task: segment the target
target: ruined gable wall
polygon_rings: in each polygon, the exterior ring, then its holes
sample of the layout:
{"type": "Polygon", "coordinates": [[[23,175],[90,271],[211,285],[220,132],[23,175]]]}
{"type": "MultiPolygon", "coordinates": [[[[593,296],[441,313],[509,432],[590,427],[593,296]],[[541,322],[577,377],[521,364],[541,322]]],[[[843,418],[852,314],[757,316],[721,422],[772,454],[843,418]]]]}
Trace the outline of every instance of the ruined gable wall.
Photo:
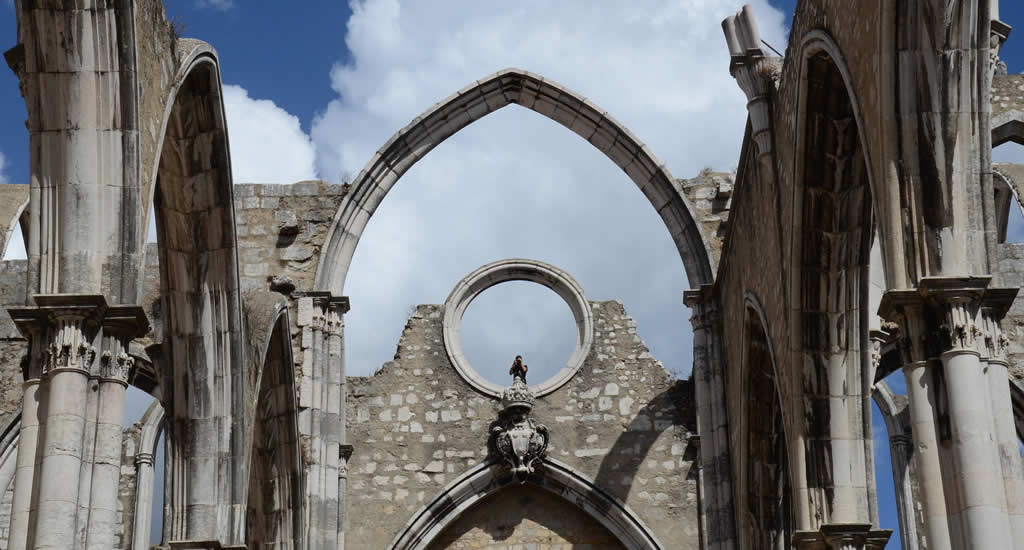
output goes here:
{"type": "MultiPolygon", "coordinates": [[[[595,324],[595,344],[579,372],[565,386],[537,401],[533,416],[551,430],[550,456],[588,475],[602,489],[625,502],[656,535],[666,548],[681,549],[698,548],[695,448],[687,438],[696,431],[691,383],[682,381],[673,382],[636,333],[636,325],[619,302],[592,302],[595,324]]],[[[386,547],[409,519],[460,474],[485,460],[488,425],[497,417],[499,402],[474,391],[450,365],[442,341],[442,306],[424,305],[412,315],[400,339],[396,357],[373,376],[348,378],[348,439],[355,447],[348,469],[345,528],[348,549],[373,550],[386,547]]]]}
{"type": "Polygon", "coordinates": [[[346,186],[317,181],[309,181],[286,185],[238,184],[234,186],[236,231],[239,247],[240,284],[243,291],[254,289],[266,290],[270,287],[268,277],[289,277],[297,290],[311,290],[321,250],[336,212],[347,191],[346,186]]]}
{"type": "MultiPolygon", "coordinates": [[[[23,339],[4,307],[0,309],[0,430],[16,415],[20,414],[23,392],[22,384],[21,359],[27,352],[27,341],[23,339]]],[[[0,261],[0,305],[24,305],[26,297],[27,260],[0,261]]]]}
{"type": "MultiPolygon", "coordinates": [[[[0,308],[0,432],[6,429],[22,412],[23,382],[21,361],[28,351],[27,341],[21,338],[20,334],[4,308],[0,308]]],[[[24,305],[27,270],[27,260],[0,261],[0,305],[24,305]]],[[[0,487],[0,549],[7,548],[13,492],[13,478],[8,485],[0,487]]]]}

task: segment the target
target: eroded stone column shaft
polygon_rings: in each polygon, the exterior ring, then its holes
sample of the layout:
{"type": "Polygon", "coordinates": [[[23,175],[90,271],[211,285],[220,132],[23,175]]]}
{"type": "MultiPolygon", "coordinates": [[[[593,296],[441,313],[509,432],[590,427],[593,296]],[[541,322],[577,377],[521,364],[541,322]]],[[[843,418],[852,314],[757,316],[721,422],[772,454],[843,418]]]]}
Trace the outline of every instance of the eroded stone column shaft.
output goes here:
{"type": "Polygon", "coordinates": [[[908,393],[911,424],[914,442],[921,497],[921,502],[925,519],[925,530],[930,550],[952,550],[953,546],[950,536],[950,521],[948,515],[939,450],[939,438],[936,425],[934,405],[937,398],[933,376],[935,366],[925,362],[904,366],[904,372],[908,393]]]}
{"type": "Polygon", "coordinates": [[[329,293],[311,292],[299,297],[297,324],[302,332],[302,373],[299,384],[299,425],[300,437],[309,442],[310,461],[306,465],[304,490],[306,505],[304,522],[309,550],[332,550],[342,543],[340,534],[344,527],[338,522],[343,513],[338,478],[339,462],[339,447],[344,437],[344,409],[343,314],[348,311],[348,298],[332,297],[329,293]]]}
{"type": "MultiPolygon", "coordinates": [[[[998,455],[1003,484],[1010,535],[1014,548],[1018,550],[1024,549],[1024,465],[1020,457],[1009,386],[1008,364],[1006,360],[1008,341],[1000,327],[1001,307],[991,307],[989,302],[982,309],[981,321],[984,338],[984,346],[989,397],[988,401],[992,422],[992,428],[998,449],[998,455]]],[[[1002,301],[1009,302],[1012,298],[1005,296],[1002,301]]]]}
{"type": "Polygon", "coordinates": [[[720,330],[718,311],[709,294],[711,288],[705,287],[700,290],[686,291],[686,304],[693,309],[692,321],[694,336],[694,373],[698,427],[701,438],[700,450],[701,456],[704,525],[708,528],[702,537],[708,549],[735,549],[736,540],[731,481],[731,463],[729,456],[728,425],[720,349],[721,342],[716,331],[720,330]]]}
{"type": "Polygon", "coordinates": [[[132,549],[144,549],[149,547],[150,542],[154,478],[153,455],[147,452],[141,452],[136,455],[136,508],[134,518],[132,549]],[[141,506],[146,502],[150,506],[141,506]]]}
{"type": "Polygon", "coordinates": [[[890,448],[894,485],[898,510],[898,520],[903,550],[917,550],[917,540],[916,523],[914,518],[915,504],[910,477],[910,468],[909,464],[912,441],[908,435],[902,434],[890,435],[890,448]]]}
{"type": "MultiPolygon", "coordinates": [[[[31,545],[30,532],[31,518],[35,502],[34,496],[37,480],[39,455],[37,451],[39,437],[45,426],[45,393],[41,389],[40,380],[37,373],[33,378],[26,380],[24,386],[23,407],[16,463],[9,535],[8,550],[26,550],[31,545]]],[[[41,367],[40,359],[30,359],[37,367],[41,367]]],[[[38,340],[34,340],[38,346],[38,340]]]]}
{"type": "Polygon", "coordinates": [[[116,526],[120,520],[119,505],[119,484],[121,464],[122,425],[124,418],[125,393],[128,385],[129,374],[134,366],[134,360],[128,353],[128,345],[132,338],[147,331],[148,323],[142,309],[136,306],[112,306],[106,311],[103,326],[102,349],[97,377],[99,408],[96,418],[95,435],[90,493],[90,509],[86,541],[87,550],[106,550],[117,546],[116,526]]]}
{"type": "Polygon", "coordinates": [[[969,292],[947,293],[943,330],[947,342],[946,349],[940,356],[945,377],[951,429],[951,443],[956,462],[956,477],[960,495],[959,512],[963,525],[966,548],[1010,548],[1011,544],[1003,483],[996,441],[994,437],[988,382],[978,349],[981,329],[978,325],[977,295],[969,292]]]}
{"type": "Polygon", "coordinates": [[[344,504],[347,485],[347,477],[348,463],[353,451],[352,445],[343,444],[339,446],[338,488],[339,501],[337,509],[337,516],[338,534],[336,544],[337,550],[344,550],[345,544],[344,530],[345,512],[344,504]]]}

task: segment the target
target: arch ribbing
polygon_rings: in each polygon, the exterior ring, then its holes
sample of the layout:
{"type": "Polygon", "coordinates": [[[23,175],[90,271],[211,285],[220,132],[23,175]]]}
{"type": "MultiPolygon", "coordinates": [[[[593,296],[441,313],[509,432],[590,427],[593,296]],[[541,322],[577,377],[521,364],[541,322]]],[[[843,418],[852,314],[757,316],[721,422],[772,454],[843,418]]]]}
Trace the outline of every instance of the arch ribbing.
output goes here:
{"type": "Polygon", "coordinates": [[[714,270],[707,240],[695,218],[692,207],[680,191],[669,171],[641,141],[607,113],[582,96],[549,79],[518,69],[506,69],[471,84],[429,109],[391,137],[370,160],[354,181],[350,192],[343,201],[336,215],[326,241],[326,251],[318,265],[314,288],[341,295],[349,266],[360,237],[370,218],[397,180],[432,149],[468,125],[492,112],[511,104],[516,104],[541,114],[575,132],[600,150],[632,179],[659,213],[670,232],[682,259],[692,288],[712,282],[714,270]]]}
{"type": "MultiPolygon", "coordinates": [[[[528,478],[527,482],[559,496],[594,518],[611,532],[628,550],[659,550],[663,548],[654,535],[626,505],[595,485],[593,481],[564,463],[549,458],[545,460],[542,473],[528,478]]],[[[487,461],[473,468],[457,478],[429,503],[418,511],[389,546],[389,550],[423,550],[429,547],[430,543],[474,504],[508,486],[520,483],[503,466],[487,461]]]]}
{"type": "Polygon", "coordinates": [[[167,496],[170,506],[168,540],[204,540],[219,537],[228,525],[230,533],[239,534],[243,520],[235,497],[228,489],[242,483],[236,478],[241,467],[230,457],[239,455],[237,438],[216,438],[216,445],[209,445],[209,434],[237,425],[242,393],[240,365],[244,363],[230,156],[217,53],[206,43],[184,39],[179,42],[179,70],[167,100],[157,151],[152,198],[157,227],[162,308],[165,313],[163,351],[167,367],[161,386],[162,399],[167,406],[167,433],[170,441],[167,466],[172,480],[167,496]],[[206,468],[193,467],[199,464],[212,464],[206,468]]]}

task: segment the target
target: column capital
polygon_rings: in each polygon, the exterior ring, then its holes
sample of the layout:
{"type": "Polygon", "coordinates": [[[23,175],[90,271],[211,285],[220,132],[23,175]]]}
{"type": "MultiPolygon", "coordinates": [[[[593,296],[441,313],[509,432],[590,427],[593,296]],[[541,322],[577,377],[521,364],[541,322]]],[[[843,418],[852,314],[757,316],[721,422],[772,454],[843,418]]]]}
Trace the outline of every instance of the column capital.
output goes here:
{"type": "Polygon", "coordinates": [[[912,437],[908,434],[897,434],[889,436],[890,442],[892,446],[899,447],[908,448],[912,446],[912,437]]]}
{"type": "Polygon", "coordinates": [[[299,291],[292,293],[298,303],[297,327],[311,326],[325,328],[326,321],[322,318],[329,316],[341,317],[350,310],[349,298],[345,296],[335,296],[331,293],[326,291],[299,291]]]}
{"type": "Polygon", "coordinates": [[[103,334],[102,350],[98,374],[101,380],[114,382],[127,386],[130,375],[135,365],[135,359],[128,354],[129,343],[134,338],[146,334],[150,328],[150,324],[143,308],[138,305],[114,305],[108,307],[102,320],[103,334]]]}
{"type": "MultiPolygon", "coordinates": [[[[57,370],[75,370],[87,375],[109,376],[103,371],[121,367],[132,362],[126,353],[128,343],[131,339],[146,333],[150,327],[143,308],[137,305],[108,305],[104,296],[76,294],[41,294],[32,297],[36,305],[7,307],[9,314],[23,336],[30,341],[30,359],[23,369],[26,380],[37,379],[57,370]],[[100,335],[108,336],[118,341],[120,345],[100,344],[104,348],[99,366],[95,361],[98,352],[95,346],[100,335]]],[[[127,384],[127,369],[122,376],[109,375],[127,384]]]]}
{"type": "Polygon", "coordinates": [[[91,372],[96,355],[93,341],[98,332],[101,319],[107,308],[106,299],[101,295],[69,294],[41,294],[33,296],[34,306],[11,306],[6,309],[21,333],[30,343],[30,359],[23,373],[25,380],[41,378],[58,371],[77,371],[88,376],[91,372]]]}
{"type": "Polygon", "coordinates": [[[883,550],[893,531],[888,529],[872,529],[871,524],[825,524],[820,527],[818,531],[799,531],[793,535],[793,547],[799,550],[883,550]]]}
{"type": "Polygon", "coordinates": [[[707,284],[696,289],[692,289],[684,291],[684,304],[692,310],[691,322],[695,330],[708,328],[719,320],[719,311],[713,295],[713,285],[707,284]]]}
{"type": "Polygon", "coordinates": [[[135,465],[148,465],[152,466],[153,464],[154,457],[152,453],[139,453],[135,455],[135,465]]]}
{"type": "Polygon", "coordinates": [[[892,290],[885,292],[878,312],[880,316],[898,326],[899,345],[905,365],[927,361],[948,352],[987,353],[984,346],[998,347],[1000,340],[995,329],[1016,296],[1017,288],[990,288],[991,276],[966,276],[962,277],[925,277],[920,280],[917,288],[892,290]],[[993,325],[986,319],[995,320],[993,325]]]}

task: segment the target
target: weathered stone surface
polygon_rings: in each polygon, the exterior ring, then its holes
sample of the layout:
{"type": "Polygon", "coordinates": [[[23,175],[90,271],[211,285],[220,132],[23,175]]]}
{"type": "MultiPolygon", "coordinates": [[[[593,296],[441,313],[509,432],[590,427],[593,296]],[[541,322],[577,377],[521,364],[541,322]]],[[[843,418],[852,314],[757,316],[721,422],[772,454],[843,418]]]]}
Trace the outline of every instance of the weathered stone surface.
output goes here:
{"type": "MultiPolygon", "coordinates": [[[[578,373],[562,388],[538,400],[531,416],[548,427],[550,438],[547,454],[594,480],[598,487],[626,503],[658,536],[666,548],[697,548],[696,451],[687,437],[695,431],[692,386],[687,381],[673,381],[658,361],[654,360],[636,332],[635,324],[619,302],[591,302],[595,319],[595,345],[578,373]]],[[[370,378],[349,378],[348,402],[349,438],[355,446],[348,473],[347,547],[366,550],[386,547],[413,513],[430,501],[443,487],[471,467],[487,459],[488,428],[500,409],[500,402],[475,392],[449,364],[442,344],[439,306],[423,305],[410,318],[400,339],[395,359],[370,378]]]]}
{"type": "Polygon", "coordinates": [[[565,502],[545,491],[529,486],[509,488],[474,505],[453,525],[449,526],[434,542],[429,548],[433,550],[455,550],[485,548],[520,548],[524,549],[567,548],[589,548],[605,550],[625,550],[624,546],[605,527],[578,509],[565,506],[565,502]]]}
{"type": "Polygon", "coordinates": [[[267,276],[286,277],[293,281],[295,288],[302,290],[311,289],[321,249],[334,214],[345,194],[343,186],[317,182],[301,182],[291,185],[269,185],[241,184],[234,186],[238,197],[235,203],[237,231],[240,250],[241,285],[243,289],[269,289],[267,276]]]}

